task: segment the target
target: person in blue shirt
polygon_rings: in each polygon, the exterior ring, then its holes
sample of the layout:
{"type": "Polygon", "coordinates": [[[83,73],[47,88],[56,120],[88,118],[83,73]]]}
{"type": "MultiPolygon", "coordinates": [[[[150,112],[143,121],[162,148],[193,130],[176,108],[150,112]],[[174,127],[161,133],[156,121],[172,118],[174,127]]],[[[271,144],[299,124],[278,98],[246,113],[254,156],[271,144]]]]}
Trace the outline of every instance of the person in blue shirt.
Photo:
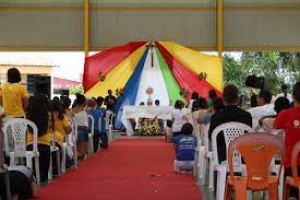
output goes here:
{"type": "Polygon", "coordinates": [[[182,127],[181,130],[181,134],[173,138],[174,146],[175,146],[176,158],[174,162],[174,168],[175,172],[180,172],[180,170],[192,170],[194,165],[194,159],[195,149],[197,145],[197,141],[196,137],[192,135],[193,130],[193,126],[189,123],[185,123],[182,127]]]}
{"type": "Polygon", "coordinates": [[[105,121],[106,111],[105,109],[101,107],[104,101],[104,98],[102,97],[98,97],[96,100],[96,108],[91,109],[90,114],[93,116],[94,120],[94,138],[93,136],[94,144],[94,151],[97,152],[100,139],[101,139],[100,147],[106,149],[108,146],[108,139],[106,129],[106,125],[105,121]],[[100,124],[101,122],[101,128],[100,126],[99,122],[100,124]]]}

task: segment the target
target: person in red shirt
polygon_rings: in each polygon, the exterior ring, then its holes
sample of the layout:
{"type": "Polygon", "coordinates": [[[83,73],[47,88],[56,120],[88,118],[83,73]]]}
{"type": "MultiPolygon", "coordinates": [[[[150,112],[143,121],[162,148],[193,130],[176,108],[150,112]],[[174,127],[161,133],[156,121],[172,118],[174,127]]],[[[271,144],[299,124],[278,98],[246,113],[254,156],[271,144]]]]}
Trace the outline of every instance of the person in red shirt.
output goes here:
{"type": "MultiPolygon", "coordinates": [[[[300,82],[297,82],[293,87],[292,95],[293,99],[293,103],[294,107],[281,111],[277,117],[274,123],[274,127],[278,129],[285,129],[285,153],[283,162],[285,169],[285,178],[286,176],[290,176],[292,175],[291,164],[291,156],[294,146],[300,139],[300,82]]],[[[297,194],[297,190],[295,191],[291,190],[290,196],[296,196],[297,194]]],[[[298,171],[300,171],[300,159],[298,159],[298,171]]]]}

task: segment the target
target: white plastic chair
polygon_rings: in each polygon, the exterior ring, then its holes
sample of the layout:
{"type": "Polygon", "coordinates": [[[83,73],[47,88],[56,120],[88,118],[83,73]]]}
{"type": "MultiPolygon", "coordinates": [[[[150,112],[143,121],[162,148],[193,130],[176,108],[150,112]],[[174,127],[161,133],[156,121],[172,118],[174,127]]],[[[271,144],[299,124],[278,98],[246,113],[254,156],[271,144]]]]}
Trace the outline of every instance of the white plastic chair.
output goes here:
{"type": "Polygon", "coordinates": [[[172,142],[173,138],[172,132],[172,128],[168,127],[165,128],[165,133],[166,135],[165,136],[166,142],[172,142]]]}
{"type": "Polygon", "coordinates": [[[197,134],[197,138],[198,144],[196,150],[196,152],[194,174],[197,174],[198,176],[198,178],[203,180],[203,179],[205,175],[205,155],[205,147],[203,143],[203,138],[200,136],[204,135],[205,127],[205,125],[203,124],[195,124],[195,126],[198,126],[199,133],[195,133],[197,134]],[[197,173],[196,172],[197,170],[197,173]]]}
{"type": "Polygon", "coordinates": [[[72,129],[71,134],[70,132],[66,138],[66,142],[63,143],[62,152],[63,150],[62,167],[62,172],[64,173],[66,170],[66,156],[67,154],[72,157],[73,157],[75,167],[78,163],[77,150],[77,137],[78,133],[76,120],[72,117],[68,119],[71,127],[72,129]]]}
{"type": "Polygon", "coordinates": [[[88,115],[88,120],[90,123],[89,122],[90,127],[89,125],[90,133],[88,135],[89,138],[88,143],[88,154],[89,156],[93,154],[94,152],[94,139],[93,141],[94,133],[94,121],[95,121],[93,116],[92,115],[88,115]]]}
{"type": "Polygon", "coordinates": [[[48,180],[52,180],[53,176],[53,158],[52,154],[55,153],[56,153],[58,175],[61,175],[62,166],[60,160],[60,156],[59,147],[56,146],[56,141],[55,143],[56,139],[55,134],[54,135],[53,132],[55,133],[55,131],[53,131],[52,133],[52,139],[50,149],[50,160],[48,174],[48,180]]]}
{"type": "Polygon", "coordinates": [[[15,165],[15,159],[18,158],[26,158],[26,166],[32,169],[32,160],[34,157],[35,161],[35,167],[36,173],[37,183],[40,184],[40,177],[39,158],[39,154],[37,146],[38,132],[38,130],[35,124],[31,121],[27,119],[16,118],[8,120],[4,123],[3,127],[5,147],[5,151],[6,155],[10,157],[10,166],[15,165]],[[26,145],[28,128],[29,126],[32,130],[33,138],[33,150],[31,151],[27,151],[26,149],[26,145]],[[12,144],[11,149],[10,148],[9,144],[12,144]],[[9,139],[13,139],[10,142],[9,139]]]}
{"type": "MultiPolygon", "coordinates": [[[[217,145],[217,141],[216,139],[219,134],[224,134],[225,141],[226,147],[226,155],[227,155],[230,142],[231,142],[238,137],[242,135],[246,132],[253,132],[253,129],[247,125],[239,122],[229,122],[220,125],[214,129],[212,133],[212,137],[213,159],[213,171],[217,171],[218,173],[218,177],[216,196],[216,200],[223,200],[225,196],[225,192],[226,182],[228,167],[226,163],[224,164],[220,164],[218,158],[217,145]]],[[[243,172],[243,170],[241,162],[241,158],[240,154],[236,152],[233,157],[234,168],[235,172],[243,172]]]]}
{"type": "Polygon", "coordinates": [[[113,123],[113,119],[114,115],[113,112],[109,111],[107,111],[106,114],[106,128],[108,131],[108,139],[110,143],[112,140],[112,133],[113,123]]]}
{"type": "MultiPolygon", "coordinates": [[[[103,115],[102,114],[99,118],[98,126],[98,130],[99,130],[101,134],[102,126],[102,122],[103,120],[106,125],[106,117],[103,115]]],[[[101,148],[100,143],[101,137],[100,137],[98,145],[98,150],[102,149],[101,148]]]]}
{"type": "Polygon", "coordinates": [[[53,153],[56,153],[58,175],[61,175],[61,171],[62,167],[61,165],[60,156],[59,147],[57,147],[56,143],[55,126],[53,123],[52,125],[54,125],[52,128],[51,126],[52,132],[52,139],[50,147],[50,160],[48,174],[48,180],[52,180],[53,176],[53,153]]]}
{"type": "Polygon", "coordinates": [[[205,184],[206,174],[206,172],[207,162],[209,166],[209,182],[208,187],[211,189],[213,189],[213,153],[211,149],[210,151],[210,142],[208,136],[208,132],[210,124],[205,124],[207,125],[203,125],[202,130],[203,130],[203,134],[204,152],[204,158],[201,164],[202,166],[202,175],[199,171],[199,178],[203,179],[202,180],[202,184],[205,184]]]}

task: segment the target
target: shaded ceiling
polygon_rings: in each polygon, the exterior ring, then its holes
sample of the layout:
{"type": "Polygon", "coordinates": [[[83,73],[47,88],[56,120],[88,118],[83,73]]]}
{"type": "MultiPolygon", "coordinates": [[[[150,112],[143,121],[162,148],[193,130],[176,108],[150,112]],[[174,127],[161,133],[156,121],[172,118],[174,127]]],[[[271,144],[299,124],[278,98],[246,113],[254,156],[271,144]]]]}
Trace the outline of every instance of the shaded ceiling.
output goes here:
{"type": "MultiPolygon", "coordinates": [[[[91,50],[97,50],[121,45],[130,41],[155,40],[173,41],[196,49],[216,51],[218,46],[217,39],[217,0],[99,0],[90,0],[90,41],[89,45],[91,50]]],[[[0,50],[82,50],[84,34],[83,13],[84,0],[58,0],[0,0],[0,50]]],[[[241,50],[300,50],[300,0],[251,0],[251,4],[248,0],[223,0],[224,9],[223,18],[223,38],[224,50],[232,51],[241,50]]]]}

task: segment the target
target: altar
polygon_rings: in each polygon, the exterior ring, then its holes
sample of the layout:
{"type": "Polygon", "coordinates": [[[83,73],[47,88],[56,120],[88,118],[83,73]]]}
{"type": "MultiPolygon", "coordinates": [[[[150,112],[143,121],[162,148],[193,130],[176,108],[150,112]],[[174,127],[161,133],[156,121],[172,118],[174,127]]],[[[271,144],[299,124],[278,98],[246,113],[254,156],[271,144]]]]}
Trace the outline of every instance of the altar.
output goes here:
{"type": "Polygon", "coordinates": [[[130,122],[131,117],[132,118],[147,118],[152,119],[154,118],[166,120],[171,120],[172,118],[171,114],[172,112],[173,107],[171,106],[124,106],[122,112],[121,122],[122,122],[126,129],[127,135],[132,135],[134,131],[130,122]]]}

